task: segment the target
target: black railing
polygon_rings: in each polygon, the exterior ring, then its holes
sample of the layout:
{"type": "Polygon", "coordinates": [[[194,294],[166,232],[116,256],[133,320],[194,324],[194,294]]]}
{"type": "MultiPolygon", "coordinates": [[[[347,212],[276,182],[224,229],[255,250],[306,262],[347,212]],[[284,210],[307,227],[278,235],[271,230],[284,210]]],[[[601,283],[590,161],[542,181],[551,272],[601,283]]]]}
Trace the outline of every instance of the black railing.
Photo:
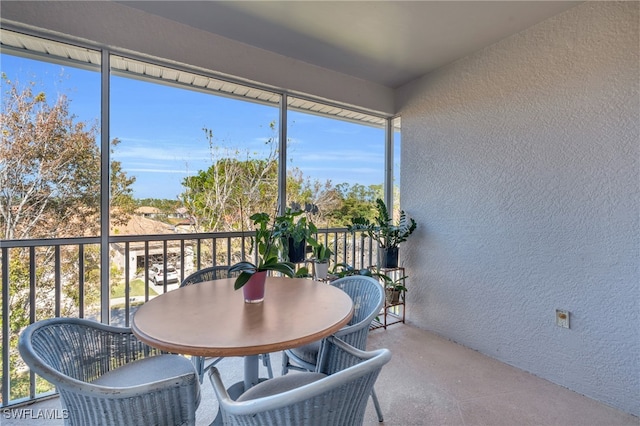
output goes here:
{"type": "MultiPolygon", "coordinates": [[[[25,403],[52,395],[54,390],[47,382],[31,373],[19,357],[17,343],[20,332],[29,324],[46,318],[68,316],[99,320],[103,317],[102,306],[109,306],[109,313],[105,316],[112,325],[129,326],[130,317],[140,304],[158,295],[174,289],[190,273],[208,266],[228,265],[253,256],[251,240],[252,232],[225,232],[154,235],[116,235],[108,237],[109,265],[100,265],[101,237],[21,240],[0,240],[2,299],[2,331],[0,345],[2,349],[1,408],[25,403]],[[100,270],[104,267],[109,268],[109,283],[100,283],[100,270]]],[[[346,263],[356,268],[365,268],[373,264],[372,243],[361,234],[351,234],[344,228],[320,229],[316,237],[333,251],[332,264],[346,263]]]]}

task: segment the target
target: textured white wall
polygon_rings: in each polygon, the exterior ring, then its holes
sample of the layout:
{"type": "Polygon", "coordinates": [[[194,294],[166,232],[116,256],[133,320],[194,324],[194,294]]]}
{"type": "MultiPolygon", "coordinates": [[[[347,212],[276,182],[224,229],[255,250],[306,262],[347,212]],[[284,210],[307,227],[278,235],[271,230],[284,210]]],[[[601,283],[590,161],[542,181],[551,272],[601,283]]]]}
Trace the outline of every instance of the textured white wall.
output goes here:
{"type": "Polygon", "coordinates": [[[419,231],[401,248],[410,278],[408,321],[571,389],[634,414],[640,414],[639,225],[640,202],[639,143],[639,3],[587,2],[401,88],[396,95],[402,119],[402,169],[401,184],[403,208],[419,222],[419,231]],[[571,329],[558,328],[553,321],[556,307],[571,310],[571,329]]]}

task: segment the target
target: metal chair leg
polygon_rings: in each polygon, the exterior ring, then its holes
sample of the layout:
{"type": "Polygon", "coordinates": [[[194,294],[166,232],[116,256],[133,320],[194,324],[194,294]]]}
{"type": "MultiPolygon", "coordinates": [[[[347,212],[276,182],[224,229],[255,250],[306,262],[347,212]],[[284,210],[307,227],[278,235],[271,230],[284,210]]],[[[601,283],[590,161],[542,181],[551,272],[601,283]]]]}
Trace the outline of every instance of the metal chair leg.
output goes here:
{"type": "Polygon", "coordinates": [[[261,355],[263,363],[263,364],[267,369],[268,374],[268,378],[271,379],[273,378],[273,372],[270,360],[270,355],[267,353],[261,355]]]}
{"type": "Polygon", "coordinates": [[[199,356],[193,356],[192,355],[191,360],[198,375],[199,380],[201,384],[203,383],[204,371],[204,358],[199,356]]]}
{"type": "Polygon", "coordinates": [[[289,358],[285,351],[282,351],[282,366],[281,375],[283,375],[283,376],[287,374],[289,370],[289,358]]]}
{"type": "Polygon", "coordinates": [[[372,399],[375,407],[379,422],[383,422],[384,421],[382,412],[377,396],[375,392],[375,389],[372,389],[371,396],[372,399]]]}

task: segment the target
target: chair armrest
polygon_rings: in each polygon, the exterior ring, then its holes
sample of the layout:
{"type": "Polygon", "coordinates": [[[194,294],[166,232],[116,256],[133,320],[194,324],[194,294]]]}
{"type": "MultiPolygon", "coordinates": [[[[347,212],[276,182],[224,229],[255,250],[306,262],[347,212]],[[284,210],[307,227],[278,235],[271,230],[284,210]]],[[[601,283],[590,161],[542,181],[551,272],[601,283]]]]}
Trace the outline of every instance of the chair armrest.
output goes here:
{"type": "MultiPolygon", "coordinates": [[[[259,412],[273,411],[306,400],[310,399],[336,388],[345,383],[372,370],[379,370],[391,359],[391,352],[387,349],[379,349],[374,351],[366,352],[353,348],[343,342],[339,341],[335,344],[347,353],[361,360],[362,368],[350,369],[339,371],[318,381],[294,389],[270,396],[239,402],[231,399],[223,383],[218,370],[214,367],[209,370],[209,377],[219,402],[221,409],[227,414],[237,416],[244,416],[259,412]]],[[[329,338],[337,341],[338,339],[329,338]]]]}
{"type": "Polygon", "coordinates": [[[223,402],[227,404],[234,402],[229,395],[227,390],[221,378],[219,370],[215,367],[211,367],[208,371],[209,377],[210,380],[217,398],[221,405],[223,402]]]}
{"type": "Polygon", "coordinates": [[[365,318],[358,323],[345,326],[335,333],[334,336],[344,340],[349,344],[355,347],[363,348],[366,346],[366,342],[368,335],[369,327],[375,317],[379,315],[384,303],[384,298],[381,298],[376,308],[365,318]]]}

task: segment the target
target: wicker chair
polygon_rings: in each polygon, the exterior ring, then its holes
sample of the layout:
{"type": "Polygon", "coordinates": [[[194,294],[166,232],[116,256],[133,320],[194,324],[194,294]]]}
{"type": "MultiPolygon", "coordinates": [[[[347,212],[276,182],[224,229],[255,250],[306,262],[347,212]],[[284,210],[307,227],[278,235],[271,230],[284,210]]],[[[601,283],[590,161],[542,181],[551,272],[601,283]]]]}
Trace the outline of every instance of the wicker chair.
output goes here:
{"type": "Polygon", "coordinates": [[[223,266],[219,265],[215,266],[206,268],[199,270],[188,276],[181,283],[180,287],[186,286],[203,282],[234,277],[238,275],[237,273],[230,273],[228,270],[229,266],[223,266]]]}
{"type": "Polygon", "coordinates": [[[200,384],[191,362],[183,356],[166,354],[139,341],[128,328],[115,327],[84,319],[74,318],[54,318],[30,324],[21,334],[19,340],[19,350],[22,357],[31,370],[56,386],[68,415],[64,423],[68,425],[194,425],[196,412],[200,399],[200,384]]]}
{"type": "Polygon", "coordinates": [[[381,369],[392,358],[389,349],[381,349],[369,352],[359,350],[334,337],[323,340],[320,361],[315,372],[296,373],[265,381],[253,387],[234,401],[227,392],[217,369],[213,367],[208,373],[218,400],[224,425],[324,426],[329,425],[362,425],[368,398],[381,369]]]}
{"type": "MultiPolygon", "coordinates": [[[[334,281],[330,284],[341,289],[349,295],[354,303],[354,314],[349,323],[334,335],[357,349],[365,350],[368,336],[369,327],[374,318],[379,314],[384,304],[384,290],[378,281],[371,277],[356,275],[358,276],[348,276],[334,281]]],[[[314,371],[321,343],[319,341],[293,349],[283,351],[282,362],[282,375],[286,375],[289,369],[305,371],[314,371]]],[[[374,390],[372,388],[372,397],[380,423],[383,421],[383,416],[374,390]]]]}
{"type": "MultiPolygon", "coordinates": [[[[199,270],[185,278],[181,283],[180,287],[196,284],[203,282],[233,277],[237,276],[240,272],[232,273],[228,271],[229,266],[214,266],[199,270]]],[[[205,371],[214,366],[221,361],[224,357],[212,358],[207,358],[200,356],[192,356],[191,358],[199,377],[200,383],[202,383],[205,371]]],[[[260,357],[267,370],[269,378],[273,378],[273,373],[269,353],[265,354],[261,354],[260,357]]]]}
{"type": "MultiPolygon", "coordinates": [[[[370,276],[349,276],[333,281],[332,285],[346,292],[354,302],[354,313],[349,323],[334,335],[358,349],[365,350],[370,324],[379,313],[384,303],[384,291],[380,283],[370,276]]],[[[284,351],[282,365],[282,375],[286,375],[289,369],[305,371],[313,371],[316,366],[317,358],[321,341],[284,351]]]]}

